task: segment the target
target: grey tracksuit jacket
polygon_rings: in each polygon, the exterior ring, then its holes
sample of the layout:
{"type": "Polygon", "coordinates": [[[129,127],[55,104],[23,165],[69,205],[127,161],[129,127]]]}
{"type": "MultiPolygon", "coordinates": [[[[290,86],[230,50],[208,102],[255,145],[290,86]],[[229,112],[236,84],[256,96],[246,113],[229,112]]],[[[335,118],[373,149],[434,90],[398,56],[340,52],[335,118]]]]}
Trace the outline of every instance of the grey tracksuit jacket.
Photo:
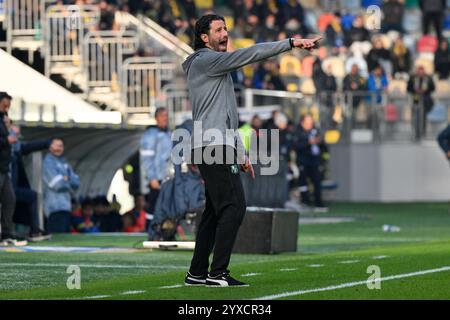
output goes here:
{"type": "Polygon", "coordinates": [[[209,145],[220,145],[225,144],[243,150],[243,143],[238,135],[226,135],[226,129],[233,129],[237,133],[239,121],[233,82],[230,73],[246,65],[260,61],[290,50],[291,46],[289,39],[280,41],[256,44],[250,47],[232,52],[218,52],[208,48],[199,49],[188,57],[182,65],[183,69],[187,75],[187,80],[192,108],[192,116],[194,121],[201,121],[201,127],[194,125],[194,131],[191,137],[191,148],[197,148],[209,145]],[[206,138],[202,140],[202,133],[209,129],[220,130],[223,140],[209,142],[206,138]]]}

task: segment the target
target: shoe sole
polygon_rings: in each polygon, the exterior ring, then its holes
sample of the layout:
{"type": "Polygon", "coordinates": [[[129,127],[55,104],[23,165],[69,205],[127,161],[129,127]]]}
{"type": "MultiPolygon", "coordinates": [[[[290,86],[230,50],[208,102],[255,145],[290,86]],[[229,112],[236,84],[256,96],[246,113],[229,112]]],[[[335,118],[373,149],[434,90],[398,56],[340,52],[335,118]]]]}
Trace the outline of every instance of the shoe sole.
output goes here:
{"type": "Polygon", "coordinates": [[[226,288],[243,287],[247,287],[251,286],[247,284],[245,285],[233,285],[229,286],[231,285],[226,286],[216,285],[205,285],[205,287],[214,288],[226,288]]]}
{"type": "Polygon", "coordinates": [[[187,286],[196,287],[205,286],[204,282],[202,285],[202,283],[196,284],[192,284],[186,283],[183,285],[187,286]]]}

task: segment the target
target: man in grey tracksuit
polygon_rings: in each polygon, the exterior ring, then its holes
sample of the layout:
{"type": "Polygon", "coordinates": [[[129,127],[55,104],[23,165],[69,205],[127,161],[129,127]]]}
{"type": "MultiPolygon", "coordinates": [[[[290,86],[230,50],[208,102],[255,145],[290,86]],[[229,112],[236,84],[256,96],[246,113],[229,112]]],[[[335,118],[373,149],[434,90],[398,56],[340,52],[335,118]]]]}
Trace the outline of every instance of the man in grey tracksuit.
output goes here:
{"type": "Polygon", "coordinates": [[[238,133],[238,114],[232,79],[230,73],[246,65],[257,62],[290,50],[295,47],[312,49],[320,38],[312,39],[288,39],[275,42],[259,44],[232,52],[227,52],[228,35],[223,17],[216,15],[205,15],[198,20],[195,27],[195,52],[187,58],[182,67],[187,75],[189,95],[193,110],[194,130],[191,142],[193,164],[197,164],[205,184],[206,203],[198,229],[196,239],[196,245],[190,269],[185,278],[185,285],[230,286],[243,286],[247,285],[230,277],[228,267],[232,250],[239,227],[243,219],[246,209],[244,193],[238,171],[249,172],[254,176],[252,165],[243,151],[243,145],[238,133]],[[209,256],[214,247],[214,255],[209,274],[209,256]],[[214,134],[214,141],[208,132],[214,134]],[[215,159],[214,163],[210,162],[211,157],[215,159]]]}

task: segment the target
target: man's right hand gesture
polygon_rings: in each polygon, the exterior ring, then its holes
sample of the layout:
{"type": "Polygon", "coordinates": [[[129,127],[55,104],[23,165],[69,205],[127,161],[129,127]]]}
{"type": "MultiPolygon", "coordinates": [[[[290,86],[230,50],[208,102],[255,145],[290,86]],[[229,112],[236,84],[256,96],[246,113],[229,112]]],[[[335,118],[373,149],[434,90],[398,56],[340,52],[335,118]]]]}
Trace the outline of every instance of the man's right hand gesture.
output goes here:
{"type": "Polygon", "coordinates": [[[310,39],[293,38],[293,46],[299,48],[307,50],[311,50],[315,48],[316,47],[318,42],[324,38],[321,36],[317,36],[317,37],[310,39]]]}

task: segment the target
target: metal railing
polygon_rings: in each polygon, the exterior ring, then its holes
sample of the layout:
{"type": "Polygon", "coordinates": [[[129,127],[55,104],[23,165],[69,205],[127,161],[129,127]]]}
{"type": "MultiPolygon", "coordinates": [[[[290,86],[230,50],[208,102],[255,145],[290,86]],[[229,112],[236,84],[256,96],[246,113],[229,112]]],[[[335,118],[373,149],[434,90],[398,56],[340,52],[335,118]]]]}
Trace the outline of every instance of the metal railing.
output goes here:
{"type": "Polygon", "coordinates": [[[174,71],[176,67],[175,62],[171,59],[148,57],[132,57],[125,60],[122,67],[121,86],[121,98],[123,103],[126,107],[125,114],[132,113],[150,113],[156,107],[156,103],[158,96],[161,92],[164,84],[172,80],[174,76],[174,71]]]}
{"type": "Polygon", "coordinates": [[[130,31],[91,31],[85,35],[83,43],[83,63],[86,79],[86,86],[85,91],[88,95],[92,88],[97,87],[104,87],[108,88],[112,91],[119,91],[120,76],[123,62],[128,56],[132,56],[137,51],[138,39],[136,32],[130,31]]]}
{"type": "Polygon", "coordinates": [[[5,0],[5,13],[7,18],[5,21],[4,26],[7,30],[7,50],[10,54],[14,45],[13,42],[16,38],[27,38],[28,40],[41,41],[41,32],[46,10],[46,6],[54,2],[53,0],[5,0]]]}
{"type": "Polygon", "coordinates": [[[44,35],[45,71],[47,77],[53,73],[61,73],[53,68],[55,64],[64,63],[64,67],[67,67],[67,63],[77,67],[81,70],[82,49],[82,40],[84,35],[90,27],[98,23],[100,16],[100,12],[98,6],[89,5],[79,6],[52,5],[47,8],[45,19],[45,23],[43,27],[44,35]]]}

